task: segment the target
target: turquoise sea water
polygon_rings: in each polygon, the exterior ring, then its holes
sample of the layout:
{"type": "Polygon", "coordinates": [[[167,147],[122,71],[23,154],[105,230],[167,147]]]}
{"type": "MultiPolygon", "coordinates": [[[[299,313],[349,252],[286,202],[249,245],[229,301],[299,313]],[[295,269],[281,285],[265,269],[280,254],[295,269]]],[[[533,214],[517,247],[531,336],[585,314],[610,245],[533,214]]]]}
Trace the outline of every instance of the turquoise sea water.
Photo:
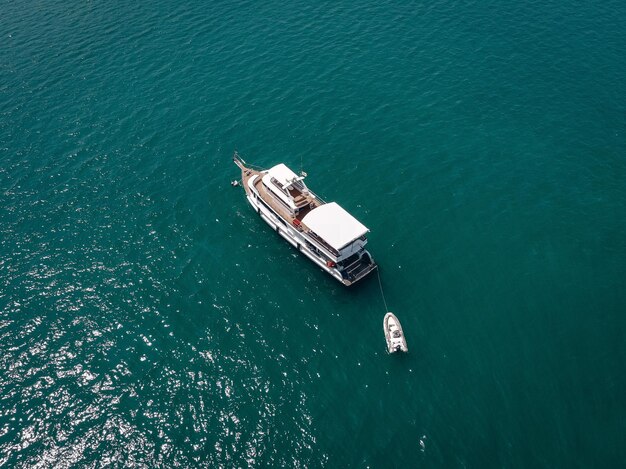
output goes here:
{"type": "Polygon", "coordinates": [[[624,1],[348,2],[100,2],[4,0],[0,11],[0,467],[198,466],[222,467],[620,467],[626,459],[626,10],[624,1]],[[384,308],[375,276],[348,290],[322,272],[263,224],[230,182],[240,176],[230,157],[236,147],[248,162],[268,166],[281,162],[308,172],[310,187],[327,200],[336,200],[371,229],[369,249],[379,264],[388,305],[403,322],[411,354],[387,356],[382,329],[384,308]]]}

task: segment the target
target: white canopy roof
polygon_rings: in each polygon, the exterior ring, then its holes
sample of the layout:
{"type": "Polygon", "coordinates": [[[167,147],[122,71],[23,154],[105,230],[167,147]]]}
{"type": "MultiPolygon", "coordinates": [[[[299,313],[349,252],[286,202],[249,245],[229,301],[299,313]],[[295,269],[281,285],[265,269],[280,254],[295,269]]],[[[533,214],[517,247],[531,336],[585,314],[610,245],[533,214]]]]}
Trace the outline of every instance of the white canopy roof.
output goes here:
{"type": "Polygon", "coordinates": [[[271,178],[273,178],[281,184],[284,188],[297,180],[302,180],[303,177],[298,176],[290,169],[286,165],[281,163],[269,169],[268,173],[271,178]]]}
{"type": "Polygon", "coordinates": [[[366,234],[369,230],[334,201],[320,206],[314,209],[305,216],[302,221],[306,226],[319,236],[333,248],[339,250],[354,240],[366,234]]]}

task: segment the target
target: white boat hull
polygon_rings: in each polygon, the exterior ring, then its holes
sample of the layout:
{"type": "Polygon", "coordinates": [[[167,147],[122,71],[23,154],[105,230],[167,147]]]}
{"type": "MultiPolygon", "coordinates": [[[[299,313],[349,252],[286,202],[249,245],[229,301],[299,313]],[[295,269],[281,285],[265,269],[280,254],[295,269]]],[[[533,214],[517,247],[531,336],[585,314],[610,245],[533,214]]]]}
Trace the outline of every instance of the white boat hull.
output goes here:
{"type": "Polygon", "coordinates": [[[384,316],[383,327],[387,343],[388,353],[394,353],[399,351],[407,353],[408,351],[408,346],[400,323],[396,316],[393,313],[389,312],[384,316]]]}
{"type": "Polygon", "coordinates": [[[288,225],[283,224],[279,218],[261,204],[256,202],[252,197],[247,196],[247,200],[264,221],[283,238],[321,268],[339,281],[345,283],[341,273],[335,268],[327,266],[324,260],[306,246],[306,238],[297,230],[288,225]]]}

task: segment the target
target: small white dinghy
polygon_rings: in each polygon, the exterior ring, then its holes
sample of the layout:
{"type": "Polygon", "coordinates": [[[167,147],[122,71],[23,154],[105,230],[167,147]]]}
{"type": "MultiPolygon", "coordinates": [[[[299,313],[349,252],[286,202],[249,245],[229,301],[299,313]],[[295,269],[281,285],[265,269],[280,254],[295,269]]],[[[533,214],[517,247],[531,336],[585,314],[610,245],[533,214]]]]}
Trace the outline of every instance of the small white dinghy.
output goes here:
{"type": "Polygon", "coordinates": [[[400,323],[396,316],[389,311],[384,318],[383,326],[389,353],[393,353],[399,351],[408,352],[408,349],[405,337],[400,323]]]}

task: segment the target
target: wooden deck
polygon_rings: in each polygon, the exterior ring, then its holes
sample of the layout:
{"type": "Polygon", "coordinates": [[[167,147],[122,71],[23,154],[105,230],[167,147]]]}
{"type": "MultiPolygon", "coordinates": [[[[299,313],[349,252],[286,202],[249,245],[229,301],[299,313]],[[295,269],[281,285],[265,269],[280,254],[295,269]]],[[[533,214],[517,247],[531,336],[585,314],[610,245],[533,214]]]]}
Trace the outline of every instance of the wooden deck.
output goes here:
{"type": "Polygon", "coordinates": [[[305,207],[300,209],[296,217],[292,216],[291,212],[280,202],[277,199],[265,186],[262,181],[263,172],[252,170],[248,168],[242,168],[242,180],[247,194],[250,195],[250,190],[248,186],[248,180],[256,175],[260,176],[254,181],[254,186],[259,193],[263,201],[273,210],[296,229],[305,233],[315,239],[315,241],[335,256],[340,255],[337,251],[320,238],[301,221],[311,210],[324,203],[314,196],[303,194],[296,190],[300,196],[308,203],[305,207]],[[296,219],[301,223],[294,225],[296,219]]]}
{"type": "MultiPolygon", "coordinates": [[[[295,219],[301,222],[305,215],[309,213],[312,209],[311,205],[318,206],[319,202],[313,197],[301,194],[300,195],[306,202],[294,218],[291,213],[264,185],[260,176],[255,182],[254,185],[264,202],[270,206],[274,210],[284,219],[289,221],[292,225],[295,219]]],[[[302,223],[298,226],[305,232],[311,231],[302,223]]]]}

